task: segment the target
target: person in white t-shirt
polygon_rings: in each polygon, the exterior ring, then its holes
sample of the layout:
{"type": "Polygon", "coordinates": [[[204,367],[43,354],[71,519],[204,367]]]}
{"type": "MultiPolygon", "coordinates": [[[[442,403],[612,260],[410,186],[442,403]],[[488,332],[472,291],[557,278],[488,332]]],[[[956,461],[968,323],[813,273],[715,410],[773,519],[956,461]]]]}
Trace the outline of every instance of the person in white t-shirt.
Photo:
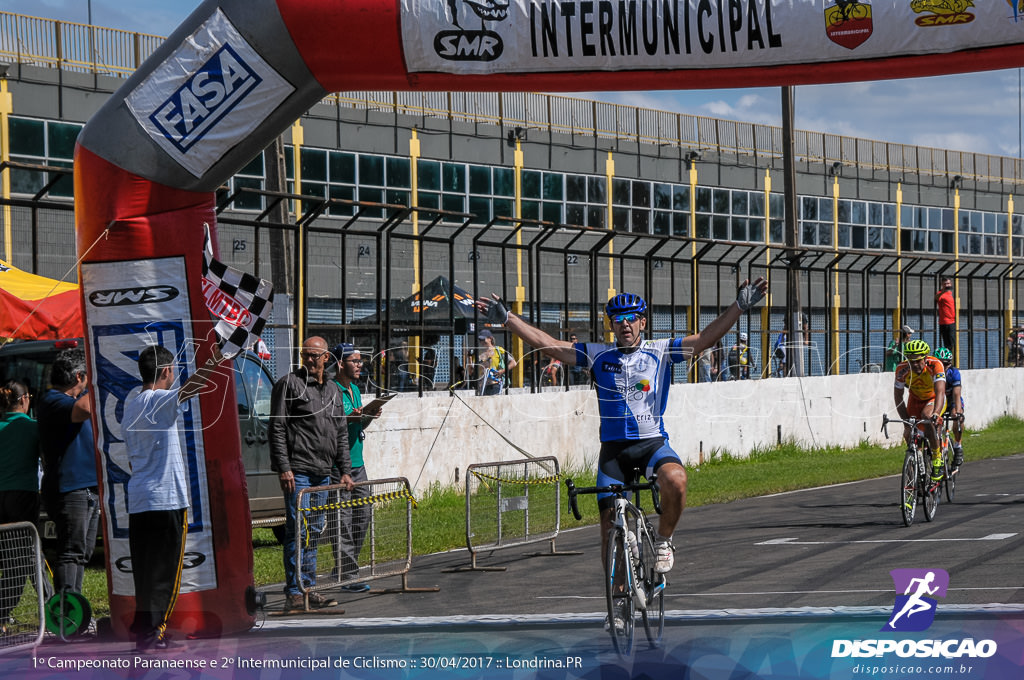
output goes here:
{"type": "Polygon", "coordinates": [[[142,383],[142,390],[126,403],[122,420],[124,437],[131,473],[126,492],[129,517],[129,547],[135,591],[136,610],[131,629],[136,641],[136,651],[164,650],[171,646],[164,632],[178,594],[187,528],[187,510],[190,504],[187,466],[179,442],[178,418],[181,412],[180,404],[194,396],[207,384],[221,357],[218,351],[214,352],[216,363],[199,368],[180,388],[175,388],[175,357],[167,348],[152,344],[139,352],[138,367],[142,383]]]}

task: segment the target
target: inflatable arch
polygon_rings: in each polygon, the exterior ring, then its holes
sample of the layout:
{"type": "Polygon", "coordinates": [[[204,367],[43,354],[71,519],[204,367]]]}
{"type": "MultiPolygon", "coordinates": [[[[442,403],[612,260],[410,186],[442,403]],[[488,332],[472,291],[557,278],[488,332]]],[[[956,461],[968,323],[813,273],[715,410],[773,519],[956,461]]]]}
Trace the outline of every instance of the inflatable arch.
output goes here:
{"type": "MultiPolygon", "coordinates": [[[[128,474],[119,421],[125,399],[138,384],[133,353],[153,340],[184,351],[186,374],[210,355],[213,336],[200,285],[204,223],[214,225],[214,190],[327,93],[350,90],[487,90],[556,91],[720,88],[865,80],[1014,67],[1024,64],[1024,21],[1018,20],[1016,0],[973,3],[967,0],[517,0],[211,0],[202,4],[95,115],[80,135],[75,160],[77,240],[90,362],[97,402],[95,415],[112,617],[115,630],[124,637],[134,609],[123,490],[128,474]]],[[[183,584],[170,628],[184,634],[217,635],[251,627],[252,551],[238,428],[229,383],[199,398],[200,407],[186,414],[186,447],[190,461],[192,503],[183,584]]]]}

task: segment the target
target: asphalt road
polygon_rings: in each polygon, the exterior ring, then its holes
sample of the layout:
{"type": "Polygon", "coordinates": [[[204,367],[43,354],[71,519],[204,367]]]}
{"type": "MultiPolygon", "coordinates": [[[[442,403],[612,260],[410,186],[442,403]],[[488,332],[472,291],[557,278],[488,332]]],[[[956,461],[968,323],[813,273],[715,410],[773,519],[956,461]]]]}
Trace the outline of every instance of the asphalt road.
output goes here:
{"type": "MultiPolygon", "coordinates": [[[[897,568],[941,568],[951,574],[947,604],[968,605],[1017,602],[1024,609],[1024,454],[1005,458],[969,462],[962,471],[953,503],[941,502],[933,522],[926,522],[920,508],[913,526],[904,528],[898,507],[899,483],[897,476],[687,509],[674,537],[676,564],[670,576],[666,607],[675,610],[725,610],[804,607],[892,606],[893,584],[888,571],[897,568]]],[[[546,543],[479,555],[478,566],[504,566],[507,571],[445,573],[441,570],[469,566],[469,554],[464,550],[414,559],[408,578],[410,587],[439,586],[439,593],[373,594],[339,597],[346,617],[435,616],[447,613],[508,616],[576,613],[605,614],[598,527],[562,530],[555,544],[558,552],[582,551],[581,555],[533,557],[526,553],[549,551],[546,543]]],[[[399,586],[395,578],[374,583],[375,589],[399,586]]]]}
{"type": "Polygon", "coordinates": [[[676,536],[676,565],[670,577],[666,606],[669,624],[660,647],[648,648],[639,625],[637,652],[627,660],[616,656],[601,626],[605,613],[597,528],[564,529],[557,539],[557,556],[528,556],[550,550],[547,542],[480,555],[477,565],[507,567],[504,571],[450,571],[471,564],[466,550],[415,558],[406,582],[411,588],[438,587],[432,592],[400,592],[400,578],[376,580],[369,594],[339,596],[340,609],[301,616],[281,615],[282,597],[272,588],[263,625],[247,634],[216,640],[186,640],[177,652],[159,658],[193,665],[173,673],[145,666],[153,660],[133,655],[129,642],[89,640],[72,644],[45,642],[34,659],[21,655],[0,656],[3,677],[429,678],[440,677],[492,678],[637,677],[693,679],[910,677],[976,679],[1024,677],[1024,455],[967,463],[959,481],[955,503],[941,503],[935,520],[903,527],[898,508],[898,480],[896,476],[686,510],[676,536]],[[990,658],[955,657],[951,659],[833,658],[835,640],[880,638],[897,594],[889,571],[902,568],[942,569],[949,573],[949,587],[925,636],[937,639],[992,639],[999,651],[990,658]],[[128,664],[129,668],[74,668],[85,661],[128,664]]]}

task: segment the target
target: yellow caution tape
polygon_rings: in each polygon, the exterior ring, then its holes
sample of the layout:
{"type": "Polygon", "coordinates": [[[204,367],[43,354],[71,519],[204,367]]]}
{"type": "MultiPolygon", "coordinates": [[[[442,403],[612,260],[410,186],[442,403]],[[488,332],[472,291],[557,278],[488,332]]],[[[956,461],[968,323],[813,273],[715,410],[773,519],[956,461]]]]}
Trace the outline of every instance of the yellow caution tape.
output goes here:
{"type": "Polygon", "coordinates": [[[478,478],[518,485],[534,485],[549,484],[553,482],[558,482],[562,477],[561,473],[545,477],[539,478],[524,479],[520,478],[505,478],[489,475],[473,470],[472,474],[478,478]]]}

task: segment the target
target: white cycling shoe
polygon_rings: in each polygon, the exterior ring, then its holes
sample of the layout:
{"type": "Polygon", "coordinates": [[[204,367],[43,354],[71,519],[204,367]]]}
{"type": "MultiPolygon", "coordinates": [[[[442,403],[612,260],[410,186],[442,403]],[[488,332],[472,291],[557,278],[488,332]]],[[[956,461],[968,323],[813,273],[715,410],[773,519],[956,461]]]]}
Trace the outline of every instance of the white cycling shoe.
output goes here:
{"type": "Polygon", "coordinates": [[[670,572],[674,565],[674,548],[669,541],[661,541],[655,546],[656,558],[654,567],[654,571],[658,573],[666,573],[670,572]]]}

